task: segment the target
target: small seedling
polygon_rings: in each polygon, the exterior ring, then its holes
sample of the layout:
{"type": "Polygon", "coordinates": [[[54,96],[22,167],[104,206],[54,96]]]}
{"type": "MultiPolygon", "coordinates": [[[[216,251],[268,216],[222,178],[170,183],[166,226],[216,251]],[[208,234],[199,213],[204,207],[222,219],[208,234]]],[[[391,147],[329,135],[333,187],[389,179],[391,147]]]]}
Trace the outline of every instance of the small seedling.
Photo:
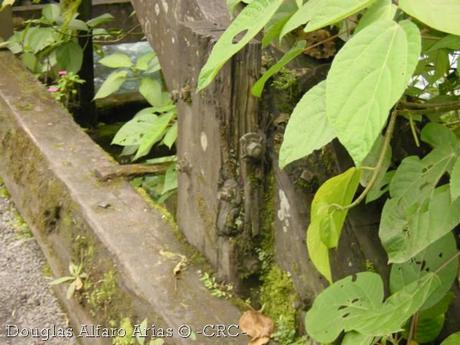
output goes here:
{"type": "Polygon", "coordinates": [[[70,276],[65,276],[52,281],[49,285],[57,285],[65,283],[70,282],[66,295],[67,299],[71,299],[76,291],[82,290],[83,286],[83,280],[88,278],[88,275],[84,272],[82,272],[83,268],[81,264],[77,266],[71,262],[69,265],[69,270],[70,276]]]}

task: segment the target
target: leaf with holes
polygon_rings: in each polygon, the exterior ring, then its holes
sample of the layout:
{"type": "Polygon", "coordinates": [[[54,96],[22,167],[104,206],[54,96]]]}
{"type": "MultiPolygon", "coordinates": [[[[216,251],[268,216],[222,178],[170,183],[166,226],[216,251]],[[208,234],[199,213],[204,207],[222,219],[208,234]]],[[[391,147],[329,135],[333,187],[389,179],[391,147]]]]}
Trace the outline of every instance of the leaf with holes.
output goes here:
{"type": "Polygon", "coordinates": [[[262,76],[253,86],[251,90],[252,94],[257,97],[261,97],[265,84],[273,75],[277,73],[287,64],[298,56],[303,53],[305,46],[305,41],[298,41],[297,44],[284,54],[282,58],[275,64],[268,69],[262,76]]]}
{"type": "Polygon", "coordinates": [[[458,13],[460,13],[460,2],[457,0],[399,0],[399,7],[405,12],[431,27],[439,31],[441,31],[456,35],[460,35],[460,27],[458,17],[458,13]]]}
{"type": "Polygon", "coordinates": [[[290,118],[285,131],[284,138],[280,151],[279,163],[282,168],[294,161],[307,156],[315,150],[319,149],[330,142],[336,136],[327,121],[325,106],[325,82],[321,82],[308,91],[297,104],[290,118]]]}
{"type": "Polygon", "coordinates": [[[385,336],[389,334],[398,332],[412,315],[419,311],[426,301],[439,286],[441,284],[439,279],[436,274],[428,273],[428,274],[406,286],[404,288],[393,294],[380,307],[368,311],[362,310],[356,311],[356,318],[352,321],[354,322],[353,329],[358,332],[363,334],[375,336],[385,336]]]}
{"type": "Polygon", "coordinates": [[[339,139],[346,148],[358,166],[370,151],[387,120],[389,111],[402,95],[411,76],[408,72],[409,51],[406,31],[394,21],[382,20],[365,28],[348,41],[339,52],[334,60],[326,81],[326,102],[327,116],[339,139]]]}
{"type": "Polygon", "coordinates": [[[404,263],[444,236],[460,223],[460,198],[452,202],[448,185],[444,185],[433,190],[429,198],[420,202],[416,202],[409,206],[402,200],[398,198],[388,199],[383,208],[379,231],[379,235],[383,245],[389,257],[389,262],[394,263],[404,263]]]}
{"type": "Polygon", "coordinates": [[[313,305],[306,315],[305,322],[305,326],[308,333],[315,340],[322,343],[332,343],[343,331],[348,329],[352,331],[355,317],[354,312],[361,310],[373,310],[381,307],[384,296],[383,281],[379,275],[371,272],[358,273],[355,277],[348,277],[338,281],[324,290],[314,301],[313,305]]]}
{"type": "Polygon", "coordinates": [[[348,332],[354,331],[361,334],[374,337],[385,336],[389,334],[399,332],[403,326],[412,315],[418,311],[435,289],[439,286],[440,282],[436,275],[431,273],[408,285],[391,296],[383,303],[384,292],[382,279],[377,273],[365,272],[352,277],[351,276],[336,282],[321,293],[315,300],[312,307],[306,315],[305,324],[308,334],[315,340],[322,343],[332,343],[343,331],[348,332]]]}
{"type": "Polygon", "coordinates": [[[254,38],[263,28],[281,5],[284,0],[254,0],[248,6],[244,8],[238,16],[225,31],[213,48],[210,56],[201,71],[198,80],[198,91],[203,89],[210,84],[224,64],[228,60],[254,38]]]}
{"type": "Polygon", "coordinates": [[[281,37],[292,31],[302,25],[307,24],[304,32],[310,32],[338,22],[360,11],[373,3],[374,0],[350,0],[346,1],[336,0],[311,0],[306,3],[291,17],[282,30],[281,37]]]}
{"type": "MultiPolygon", "coordinates": [[[[422,277],[430,272],[436,272],[448,260],[456,254],[457,250],[456,242],[453,234],[450,233],[445,236],[431,245],[420,253],[405,263],[392,265],[390,276],[390,289],[393,294],[405,286],[422,277]]],[[[457,276],[458,266],[458,261],[454,260],[437,273],[442,283],[439,287],[430,297],[423,306],[421,310],[428,309],[440,301],[447,293],[451,288],[457,276]]]]}
{"type": "Polygon", "coordinates": [[[138,114],[131,120],[124,124],[116,134],[111,143],[122,146],[139,146],[143,138],[146,134],[154,125],[157,119],[157,115],[145,110],[138,114]]]}

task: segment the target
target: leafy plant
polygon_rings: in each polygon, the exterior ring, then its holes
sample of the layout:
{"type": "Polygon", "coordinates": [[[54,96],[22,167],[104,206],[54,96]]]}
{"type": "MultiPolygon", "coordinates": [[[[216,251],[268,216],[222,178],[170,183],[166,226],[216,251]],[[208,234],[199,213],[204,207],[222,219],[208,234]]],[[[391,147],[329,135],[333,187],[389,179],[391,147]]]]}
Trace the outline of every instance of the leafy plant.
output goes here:
{"type": "MultiPolygon", "coordinates": [[[[148,155],[154,147],[163,145],[171,150],[176,141],[177,135],[177,109],[169,93],[163,89],[162,83],[157,76],[161,68],[157,57],[153,51],[139,57],[134,63],[127,54],[118,53],[107,56],[99,61],[103,65],[115,69],[104,82],[94,98],[102,98],[114,93],[128,80],[139,82],[139,91],[151,106],[141,110],[129,121],[123,125],[112,140],[112,144],[124,147],[122,155],[132,157],[133,161],[138,160],[148,155]]],[[[170,163],[169,167],[164,175],[158,175],[135,179],[135,185],[144,187],[158,202],[164,202],[177,189],[176,156],[166,156],[145,161],[149,164],[170,163]]]]}
{"type": "Polygon", "coordinates": [[[205,272],[201,275],[200,279],[208,290],[210,290],[211,294],[212,295],[219,298],[225,298],[227,299],[233,297],[232,293],[233,287],[229,284],[225,284],[217,282],[216,278],[214,277],[210,274],[206,272],[205,272]]]}
{"type": "Polygon", "coordinates": [[[79,19],[77,10],[79,6],[67,7],[63,4],[46,4],[43,7],[40,19],[33,19],[25,21],[25,28],[19,31],[15,31],[12,37],[1,45],[6,46],[15,54],[18,54],[21,58],[26,67],[34,73],[43,78],[46,82],[55,78],[60,70],[65,70],[69,72],[76,73],[80,70],[83,59],[83,51],[78,42],[79,32],[87,36],[103,35],[107,34],[107,30],[98,28],[98,26],[111,20],[113,17],[107,14],[102,15],[85,22],[79,19]]]}
{"type": "MultiPolygon", "coordinates": [[[[333,59],[327,78],[309,90],[297,104],[288,123],[280,151],[279,166],[284,167],[322,147],[337,138],[353,159],[354,166],[327,181],[318,189],[311,206],[311,221],[307,231],[307,248],[313,264],[331,285],[317,297],[305,320],[306,330],[314,340],[329,344],[345,333],[342,344],[398,344],[404,337],[409,345],[415,340],[421,343],[431,342],[439,336],[450,301],[450,290],[457,276],[459,252],[451,231],[460,223],[460,161],[459,114],[460,106],[458,60],[460,45],[460,26],[456,17],[460,4],[457,0],[401,0],[395,5],[391,0],[319,0],[297,1],[291,6],[292,1],[252,0],[240,13],[216,43],[198,79],[198,91],[208,86],[224,64],[264,28],[263,46],[283,41],[278,47],[290,46],[280,60],[269,69],[253,87],[253,94],[260,97],[267,81],[297,56],[331,40],[336,40],[341,48],[333,59]],[[365,272],[334,282],[330,267],[329,250],[337,247],[348,211],[363,202],[371,202],[384,196],[386,200],[382,212],[379,235],[391,263],[390,286],[392,295],[384,300],[382,279],[377,273],[365,272]],[[404,127],[409,128],[419,155],[400,158],[392,157],[392,137],[404,127]],[[312,44],[304,41],[310,32],[325,32],[324,39],[312,44]],[[360,184],[364,189],[356,196],[360,184]]],[[[445,340],[444,344],[458,343],[458,333],[445,340]]]]}
{"type": "Polygon", "coordinates": [[[70,276],[65,276],[52,281],[49,285],[58,285],[66,283],[70,283],[70,285],[68,286],[66,295],[67,299],[71,299],[76,291],[80,291],[84,285],[84,280],[88,278],[88,276],[83,270],[82,264],[76,265],[71,262],[69,265],[69,270],[70,276]]]}
{"type": "Polygon", "coordinates": [[[61,102],[64,106],[68,108],[72,103],[76,104],[76,99],[78,95],[78,91],[77,86],[83,84],[84,84],[84,80],[80,79],[78,75],[72,72],[63,71],[59,71],[58,76],[57,83],[48,87],[48,91],[52,93],[53,98],[59,102],[61,102]]]}

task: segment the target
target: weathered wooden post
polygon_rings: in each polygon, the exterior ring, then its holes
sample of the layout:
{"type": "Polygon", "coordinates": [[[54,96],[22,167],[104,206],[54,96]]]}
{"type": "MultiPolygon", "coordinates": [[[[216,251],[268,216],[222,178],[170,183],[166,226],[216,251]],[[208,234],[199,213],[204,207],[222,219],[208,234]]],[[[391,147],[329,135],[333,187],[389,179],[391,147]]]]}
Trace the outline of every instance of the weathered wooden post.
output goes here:
{"type": "Polygon", "coordinates": [[[200,94],[195,93],[198,73],[205,62],[213,44],[229,23],[228,11],[224,1],[181,0],[159,1],[132,0],[133,4],[149,41],[158,54],[169,89],[178,96],[179,122],[178,154],[179,162],[178,223],[189,242],[202,251],[216,268],[220,276],[237,283],[239,266],[248,260],[238,260],[259,229],[259,200],[261,184],[258,180],[261,176],[264,137],[259,127],[258,103],[250,94],[250,87],[257,78],[260,70],[260,45],[256,42],[251,44],[226,65],[212,86],[200,94]]]}

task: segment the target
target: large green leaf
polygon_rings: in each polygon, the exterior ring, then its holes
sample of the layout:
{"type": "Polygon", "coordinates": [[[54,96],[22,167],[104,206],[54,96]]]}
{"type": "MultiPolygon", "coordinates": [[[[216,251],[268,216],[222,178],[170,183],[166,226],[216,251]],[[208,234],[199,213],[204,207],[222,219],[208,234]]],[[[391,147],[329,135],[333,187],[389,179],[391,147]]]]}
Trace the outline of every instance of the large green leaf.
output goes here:
{"type": "Polygon", "coordinates": [[[268,69],[262,76],[253,86],[251,90],[252,94],[257,97],[261,97],[265,84],[273,75],[277,73],[287,64],[298,56],[303,53],[305,46],[305,41],[300,41],[284,54],[282,58],[275,64],[268,69]]]}
{"type": "Polygon", "coordinates": [[[349,327],[355,318],[354,312],[360,309],[367,310],[375,309],[381,306],[384,296],[383,283],[381,277],[377,274],[369,272],[358,273],[355,278],[348,277],[338,281],[326,289],[315,299],[312,307],[308,312],[305,319],[306,330],[311,337],[317,341],[323,343],[331,343],[346,329],[353,330],[353,327],[349,327]]]}
{"type": "Polygon", "coordinates": [[[447,293],[442,300],[432,307],[428,309],[421,311],[418,318],[417,325],[415,333],[414,338],[418,343],[423,344],[432,342],[438,338],[444,326],[445,320],[446,318],[445,313],[447,312],[449,305],[454,298],[453,293],[447,293]]]}
{"type": "Polygon", "coordinates": [[[57,65],[59,68],[67,71],[76,73],[80,71],[82,65],[83,59],[83,53],[82,49],[79,44],[73,41],[68,41],[61,45],[56,48],[56,53],[57,65]]]}
{"type": "MultiPolygon", "coordinates": [[[[430,272],[436,272],[448,260],[455,255],[457,251],[457,247],[454,235],[450,233],[445,236],[431,245],[423,251],[405,263],[401,264],[393,264],[390,275],[390,289],[393,293],[401,289],[405,286],[409,284],[430,272]]],[[[440,301],[451,288],[457,276],[458,266],[458,261],[454,260],[441,270],[437,274],[442,283],[439,287],[430,297],[426,302],[422,309],[428,309],[440,301]]]]}
{"type": "Polygon", "coordinates": [[[291,17],[282,30],[281,38],[289,32],[308,22],[305,31],[310,32],[338,22],[370,5],[375,0],[350,0],[346,1],[338,0],[311,0],[306,3],[291,17]]]}
{"type": "Polygon", "coordinates": [[[460,35],[460,24],[458,16],[460,12],[460,2],[457,0],[400,0],[399,3],[400,8],[410,15],[437,30],[447,32],[456,35],[460,35]]]}
{"type": "Polygon", "coordinates": [[[48,21],[52,23],[56,22],[59,17],[61,13],[61,9],[59,5],[57,4],[47,4],[43,6],[42,11],[42,16],[48,21]]]}
{"type": "Polygon", "coordinates": [[[380,224],[379,235],[383,245],[389,257],[389,262],[396,263],[404,263],[441,238],[451,231],[454,227],[460,223],[460,198],[452,202],[448,186],[444,185],[433,190],[429,198],[417,204],[417,202],[408,207],[401,198],[390,198],[385,204],[383,210],[380,224]]]}
{"type": "Polygon", "coordinates": [[[307,247],[310,258],[317,269],[329,282],[332,282],[328,249],[337,247],[342,229],[348,210],[341,210],[334,206],[346,206],[351,202],[359,184],[360,172],[357,168],[351,168],[345,172],[326,181],[318,190],[312,203],[310,216],[311,220],[307,232],[307,247]]]}
{"type": "Polygon", "coordinates": [[[150,78],[145,77],[141,79],[141,82],[139,87],[139,91],[145,98],[150,104],[156,107],[161,107],[166,105],[170,102],[170,98],[169,93],[163,92],[161,84],[158,80],[150,78]]]}
{"type": "Polygon", "coordinates": [[[456,345],[460,344],[460,332],[458,332],[451,335],[442,342],[441,345],[456,345]]]}
{"type": "Polygon", "coordinates": [[[398,23],[405,32],[408,44],[407,57],[407,64],[406,75],[407,79],[404,83],[405,87],[414,73],[418,64],[422,49],[422,40],[421,33],[418,27],[412,21],[408,20],[405,20],[398,23]]]}
{"type": "Polygon", "coordinates": [[[321,229],[319,223],[310,223],[310,224],[307,230],[307,249],[309,257],[315,267],[326,279],[330,283],[332,283],[332,276],[330,264],[329,254],[329,250],[326,246],[321,239],[321,229]]]}
{"type": "Polygon", "coordinates": [[[116,53],[106,56],[99,61],[99,63],[105,66],[112,68],[116,68],[131,67],[133,64],[129,56],[125,54],[121,53],[116,53]]]}
{"type": "Polygon", "coordinates": [[[360,31],[366,27],[379,20],[392,20],[396,12],[397,8],[395,5],[393,5],[391,0],[376,0],[369,8],[360,20],[354,31],[355,34],[360,31]]]}
{"type": "Polygon", "coordinates": [[[228,60],[254,38],[257,34],[267,23],[281,5],[284,0],[254,0],[248,6],[244,8],[235,20],[229,26],[214,46],[210,55],[205,65],[201,71],[198,80],[198,90],[201,90],[211,83],[214,78],[225,63],[228,60]]]}
{"type": "Polygon", "coordinates": [[[381,307],[369,311],[369,312],[358,310],[357,315],[353,329],[363,334],[378,336],[385,336],[389,334],[398,332],[411,316],[420,310],[433,291],[439,287],[440,282],[436,274],[430,273],[420,279],[406,286],[402,289],[390,296],[381,307]]]}
{"type": "Polygon", "coordinates": [[[326,90],[326,102],[327,116],[339,139],[349,152],[356,164],[360,164],[370,151],[374,143],[386,122],[390,110],[402,95],[410,78],[408,63],[408,43],[405,30],[394,21],[383,20],[365,28],[348,41],[335,58],[328,76],[326,90]]]}
{"type": "Polygon", "coordinates": [[[431,273],[410,284],[391,296],[383,304],[383,283],[381,277],[377,274],[369,272],[356,274],[356,277],[348,277],[335,283],[322,292],[315,300],[312,307],[306,316],[306,329],[310,336],[315,340],[322,343],[331,343],[339,336],[342,331],[349,332],[354,331],[366,336],[383,336],[400,331],[402,327],[413,314],[417,312],[434,290],[439,286],[440,282],[436,275],[431,273]]]}
{"type": "Polygon", "coordinates": [[[152,111],[144,111],[139,113],[131,120],[124,124],[116,134],[112,141],[112,145],[113,144],[124,146],[139,146],[143,138],[156,121],[157,115],[153,114],[152,111]]]}
{"type": "Polygon", "coordinates": [[[46,48],[56,43],[59,38],[59,34],[53,28],[47,27],[38,27],[33,30],[29,30],[29,34],[27,36],[27,41],[28,45],[32,52],[36,54],[46,48]]]}
{"type": "Polygon", "coordinates": [[[280,156],[279,163],[282,168],[291,162],[309,155],[315,150],[321,148],[333,139],[335,135],[327,120],[325,108],[325,82],[321,82],[308,91],[297,104],[290,118],[285,131],[284,138],[280,151],[280,156]]]}
{"type": "Polygon", "coordinates": [[[341,345],[370,345],[374,344],[374,337],[370,336],[363,335],[359,333],[355,332],[348,332],[344,337],[342,341],[341,345]]]}
{"type": "Polygon", "coordinates": [[[128,75],[128,71],[124,70],[119,70],[112,72],[107,78],[101,86],[94,98],[95,99],[104,98],[117,91],[125,81],[128,75]]]}
{"type": "Polygon", "coordinates": [[[134,160],[135,160],[148,154],[154,145],[162,139],[166,133],[166,130],[171,120],[174,118],[175,114],[173,111],[169,113],[165,113],[157,117],[148,130],[142,138],[140,143],[139,148],[135,155],[134,160]]]}
{"type": "Polygon", "coordinates": [[[343,226],[348,210],[343,210],[336,208],[342,206],[346,206],[351,203],[358,187],[360,178],[361,171],[353,167],[343,173],[328,180],[319,188],[314,197],[311,208],[311,223],[319,223],[321,234],[321,240],[329,249],[337,247],[343,226]]]}

